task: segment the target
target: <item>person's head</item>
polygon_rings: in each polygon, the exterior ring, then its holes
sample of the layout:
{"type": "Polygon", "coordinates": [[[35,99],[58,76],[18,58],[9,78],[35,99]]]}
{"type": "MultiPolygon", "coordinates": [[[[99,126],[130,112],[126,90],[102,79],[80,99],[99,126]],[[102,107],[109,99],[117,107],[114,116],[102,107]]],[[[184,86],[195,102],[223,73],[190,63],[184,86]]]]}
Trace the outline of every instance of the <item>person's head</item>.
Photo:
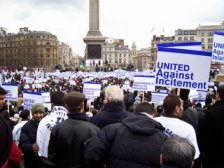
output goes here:
{"type": "Polygon", "coordinates": [[[74,91],[75,92],[71,92],[65,95],[64,98],[65,107],[67,108],[69,112],[84,112],[84,103],[85,97],[82,93],[74,91]]]}
{"type": "Polygon", "coordinates": [[[0,87],[0,107],[1,109],[4,105],[5,101],[5,97],[7,93],[7,92],[4,88],[0,87]]]}
{"type": "Polygon", "coordinates": [[[143,103],[138,104],[134,110],[134,112],[145,112],[153,116],[154,116],[155,112],[155,110],[153,106],[147,102],[143,102],[143,103]]]}
{"type": "Polygon", "coordinates": [[[202,104],[199,102],[197,103],[196,103],[195,107],[198,108],[202,108],[202,104]]]}
{"type": "Polygon", "coordinates": [[[192,167],[194,162],[195,150],[194,146],[188,139],[174,136],[176,137],[174,137],[168,138],[163,144],[161,148],[160,163],[161,165],[172,166],[180,168],[190,168],[192,167]]]}
{"type": "Polygon", "coordinates": [[[190,91],[189,89],[180,89],[180,98],[184,101],[188,100],[188,98],[190,91]]]}
{"type": "Polygon", "coordinates": [[[61,91],[56,91],[57,92],[53,92],[51,95],[51,100],[52,106],[64,106],[64,99],[65,93],[61,91]]]}
{"type": "Polygon", "coordinates": [[[162,105],[158,105],[156,108],[157,113],[158,113],[160,116],[163,111],[163,106],[162,105]]]}
{"type": "Polygon", "coordinates": [[[26,109],[22,110],[19,114],[19,117],[23,120],[21,121],[29,120],[30,115],[30,111],[26,109]]]}
{"type": "Polygon", "coordinates": [[[177,117],[181,117],[183,114],[183,103],[179,96],[178,96],[175,94],[168,94],[170,95],[166,96],[163,102],[163,108],[166,114],[169,115],[175,116],[177,117]]]}
{"type": "Polygon", "coordinates": [[[39,122],[40,122],[40,121],[44,116],[45,112],[45,108],[44,108],[43,104],[39,103],[35,103],[37,104],[33,104],[31,110],[34,121],[39,122]]]}
{"type": "Polygon", "coordinates": [[[121,89],[119,85],[110,85],[106,87],[105,90],[105,97],[108,103],[109,102],[123,102],[124,98],[124,94],[122,89],[121,89]]]}
{"type": "Polygon", "coordinates": [[[218,87],[216,96],[216,100],[224,100],[224,85],[222,85],[218,87]]]}

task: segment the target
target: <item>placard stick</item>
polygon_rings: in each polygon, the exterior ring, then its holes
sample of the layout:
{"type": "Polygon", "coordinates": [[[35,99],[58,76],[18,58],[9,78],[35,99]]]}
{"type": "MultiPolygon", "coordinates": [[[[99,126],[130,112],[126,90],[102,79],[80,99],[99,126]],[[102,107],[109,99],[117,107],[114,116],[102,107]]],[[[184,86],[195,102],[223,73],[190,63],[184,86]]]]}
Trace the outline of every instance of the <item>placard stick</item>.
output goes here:
{"type": "Polygon", "coordinates": [[[145,98],[144,97],[144,90],[142,93],[142,101],[143,103],[145,98]]]}
{"type": "Polygon", "coordinates": [[[180,96],[180,88],[178,88],[177,91],[177,96],[180,96]]]}
{"type": "Polygon", "coordinates": [[[9,108],[10,103],[8,99],[7,102],[7,107],[8,113],[10,113],[9,108]]]}

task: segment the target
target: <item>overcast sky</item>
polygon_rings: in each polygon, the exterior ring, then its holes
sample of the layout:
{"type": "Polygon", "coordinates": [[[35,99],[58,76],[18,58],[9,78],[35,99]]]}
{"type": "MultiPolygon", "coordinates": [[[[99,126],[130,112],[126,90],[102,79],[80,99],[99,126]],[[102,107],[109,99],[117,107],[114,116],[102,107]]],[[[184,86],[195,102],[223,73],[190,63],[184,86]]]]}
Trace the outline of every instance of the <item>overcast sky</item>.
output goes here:
{"type": "MultiPolygon", "coordinates": [[[[160,35],[174,35],[176,29],[195,29],[199,24],[204,25],[209,25],[213,24],[217,25],[224,21],[224,0],[141,0],[100,0],[100,30],[104,37],[121,38],[125,40],[125,44],[131,46],[132,42],[135,41],[138,49],[150,46],[150,42],[153,34],[160,35]]],[[[74,52],[82,56],[84,55],[85,44],[83,40],[87,33],[89,28],[88,16],[89,12],[89,0],[0,0],[0,27],[8,28],[8,32],[18,33],[20,27],[27,27],[31,30],[42,31],[47,31],[57,36],[59,41],[64,42],[70,45],[74,52]]]]}

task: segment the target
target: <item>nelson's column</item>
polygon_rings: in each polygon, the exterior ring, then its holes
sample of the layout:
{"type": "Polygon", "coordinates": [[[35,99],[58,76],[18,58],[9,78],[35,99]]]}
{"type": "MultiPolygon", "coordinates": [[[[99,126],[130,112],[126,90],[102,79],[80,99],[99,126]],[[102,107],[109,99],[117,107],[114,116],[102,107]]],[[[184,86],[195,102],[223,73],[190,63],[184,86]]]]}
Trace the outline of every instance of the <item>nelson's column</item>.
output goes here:
{"type": "Polygon", "coordinates": [[[85,55],[86,66],[91,68],[92,69],[91,67],[101,66],[103,66],[102,51],[102,45],[105,41],[105,39],[102,35],[99,29],[99,0],[89,0],[89,30],[86,36],[83,40],[86,44],[86,48],[85,55]]]}

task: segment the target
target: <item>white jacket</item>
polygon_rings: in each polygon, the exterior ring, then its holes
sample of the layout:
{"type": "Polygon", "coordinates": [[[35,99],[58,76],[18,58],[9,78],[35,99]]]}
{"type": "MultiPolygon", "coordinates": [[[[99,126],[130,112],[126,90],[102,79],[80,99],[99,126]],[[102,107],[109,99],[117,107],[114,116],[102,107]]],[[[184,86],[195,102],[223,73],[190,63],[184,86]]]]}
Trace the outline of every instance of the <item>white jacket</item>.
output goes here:
{"type": "Polygon", "coordinates": [[[68,112],[66,108],[62,106],[55,106],[49,114],[41,120],[38,126],[37,134],[37,138],[36,140],[37,144],[39,147],[38,155],[42,157],[48,157],[48,148],[50,137],[51,131],[52,129],[55,125],[60,123],[68,118],[67,115],[68,112]]]}
{"type": "Polygon", "coordinates": [[[20,123],[16,124],[14,128],[13,129],[13,139],[15,142],[18,147],[18,145],[19,143],[21,130],[24,125],[27,121],[21,121],[20,123]]]}
{"type": "Polygon", "coordinates": [[[175,134],[181,137],[189,139],[194,146],[196,151],[194,159],[197,159],[199,157],[200,153],[197,142],[196,135],[194,128],[189,124],[188,123],[177,118],[167,117],[161,116],[159,117],[155,117],[154,119],[162,124],[165,128],[165,132],[170,135],[175,134]]]}

